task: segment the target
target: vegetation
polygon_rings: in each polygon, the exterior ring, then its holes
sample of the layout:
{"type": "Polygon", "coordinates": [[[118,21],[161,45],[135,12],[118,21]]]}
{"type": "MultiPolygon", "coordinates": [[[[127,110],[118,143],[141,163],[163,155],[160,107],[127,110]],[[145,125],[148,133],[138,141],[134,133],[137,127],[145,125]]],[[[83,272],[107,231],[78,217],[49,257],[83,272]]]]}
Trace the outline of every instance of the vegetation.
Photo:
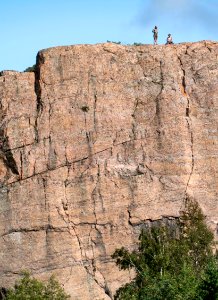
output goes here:
{"type": "Polygon", "coordinates": [[[115,260],[120,269],[126,270],[131,268],[135,270],[136,275],[133,281],[123,286],[116,292],[115,299],[130,300],[181,300],[218,300],[218,261],[217,256],[213,254],[214,240],[212,232],[207,228],[204,215],[196,202],[191,200],[187,200],[185,209],[181,214],[174,226],[168,226],[165,224],[158,226],[151,226],[150,229],[142,230],[139,239],[138,250],[131,252],[124,248],[117,249],[112,256],[115,260]]]}
{"type": "Polygon", "coordinates": [[[121,42],[119,40],[118,42],[114,41],[107,40],[107,44],[108,43],[121,44],[121,42]]]}
{"type": "Polygon", "coordinates": [[[7,300],[64,300],[69,299],[69,297],[65,292],[58,282],[54,277],[55,276],[51,276],[48,282],[44,283],[30,276],[31,275],[27,272],[26,271],[23,275],[22,279],[15,284],[14,288],[8,290],[4,299],[7,300]]]}
{"type": "Polygon", "coordinates": [[[36,70],[36,64],[35,64],[31,67],[29,67],[24,70],[24,72],[35,72],[36,70]]]}
{"type": "Polygon", "coordinates": [[[133,46],[142,46],[143,44],[142,43],[134,42],[133,46]]]}

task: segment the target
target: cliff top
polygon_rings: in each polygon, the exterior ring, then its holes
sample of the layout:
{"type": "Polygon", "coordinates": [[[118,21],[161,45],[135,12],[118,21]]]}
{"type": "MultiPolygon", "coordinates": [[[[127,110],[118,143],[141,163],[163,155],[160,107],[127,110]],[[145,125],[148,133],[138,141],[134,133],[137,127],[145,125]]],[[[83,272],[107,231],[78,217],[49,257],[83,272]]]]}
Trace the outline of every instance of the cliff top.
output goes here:
{"type": "MultiPolygon", "coordinates": [[[[204,41],[194,42],[184,42],[176,44],[170,45],[161,44],[159,45],[146,44],[134,45],[127,45],[119,44],[115,42],[111,42],[94,44],[80,44],[65,46],[59,46],[47,48],[43,49],[38,52],[38,54],[43,55],[50,53],[50,54],[59,53],[70,51],[74,49],[86,50],[89,49],[98,49],[102,49],[108,51],[118,51],[122,49],[124,50],[133,51],[151,50],[153,51],[154,50],[158,52],[161,51],[166,48],[170,49],[179,49],[184,47],[198,47],[202,45],[203,46],[209,47],[215,45],[217,45],[218,42],[209,40],[202,40],[204,41]]],[[[11,75],[17,73],[23,73],[13,70],[4,70],[0,71],[0,76],[9,75],[11,75]]]]}

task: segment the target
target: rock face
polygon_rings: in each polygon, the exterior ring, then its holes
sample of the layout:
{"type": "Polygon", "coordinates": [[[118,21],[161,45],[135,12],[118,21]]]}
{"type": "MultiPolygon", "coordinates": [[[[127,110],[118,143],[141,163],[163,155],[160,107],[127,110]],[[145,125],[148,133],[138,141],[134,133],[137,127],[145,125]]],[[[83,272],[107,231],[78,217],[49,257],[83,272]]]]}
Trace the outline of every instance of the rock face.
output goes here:
{"type": "Polygon", "coordinates": [[[207,217],[209,225],[216,233],[218,220],[218,45],[214,42],[195,43],[164,46],[125,46],[110,44],[59,47],[41,51],[38,56],[36,77],[34,73],[2,72],[0,79],[0,178],[1,182],[0,195],[0,286],[8,287],[13,284],[20,270],[27,269],[43,280],[54,273],[74,299],[90,300],[97,299],[110,299],[119,286],[131,278],[131,274],[119,271],[110,256],[117,247],[124,246],[132,248],[136,242],[141,224],[147,221],[177,217],[187,195],[196,198],[207,217]]]}

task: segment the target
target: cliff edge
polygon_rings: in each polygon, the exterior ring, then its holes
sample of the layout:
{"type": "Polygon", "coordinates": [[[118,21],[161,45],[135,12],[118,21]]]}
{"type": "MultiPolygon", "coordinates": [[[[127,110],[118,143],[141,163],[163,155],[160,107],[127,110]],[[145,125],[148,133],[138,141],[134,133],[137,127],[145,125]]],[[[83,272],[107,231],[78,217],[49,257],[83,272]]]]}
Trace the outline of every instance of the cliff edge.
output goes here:
{"type": "Polygon", "coordinates": [[[0,286],[8,287],[13,284],[20,270],[28,269],[37,277],[44,279],[54,273],[74,299],[90,300],[97,299],[110,299],[117,288],[131,278],[131,274],[119,271],[110,256],[119,246],[134,247],[142,224],[161,219],[169,220],[178,216],[186,198],[191,195],[198,201],[212,229],[217,235],[218,225],[218,42],[202,41],[204,42],[162,46],[125,46],[108,43],[96,45],[83,45],[53,48],[40,51],[38,55],[36,73],[2,72],[0,79],[0,237],[0,286]]]}

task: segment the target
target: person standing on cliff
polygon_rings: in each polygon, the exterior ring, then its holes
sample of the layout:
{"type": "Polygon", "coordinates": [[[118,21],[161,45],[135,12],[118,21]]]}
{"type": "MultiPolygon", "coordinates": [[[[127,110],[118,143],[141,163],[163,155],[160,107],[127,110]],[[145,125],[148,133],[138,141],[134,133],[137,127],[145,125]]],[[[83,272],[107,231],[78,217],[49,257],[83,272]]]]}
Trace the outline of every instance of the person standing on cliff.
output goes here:
{"type": "Polygon", "coordinates": [[[158,35],[158,29],[156,25],[153,30],[152,29],[154,41],[154,45],[157,45],[158,35]]]}

